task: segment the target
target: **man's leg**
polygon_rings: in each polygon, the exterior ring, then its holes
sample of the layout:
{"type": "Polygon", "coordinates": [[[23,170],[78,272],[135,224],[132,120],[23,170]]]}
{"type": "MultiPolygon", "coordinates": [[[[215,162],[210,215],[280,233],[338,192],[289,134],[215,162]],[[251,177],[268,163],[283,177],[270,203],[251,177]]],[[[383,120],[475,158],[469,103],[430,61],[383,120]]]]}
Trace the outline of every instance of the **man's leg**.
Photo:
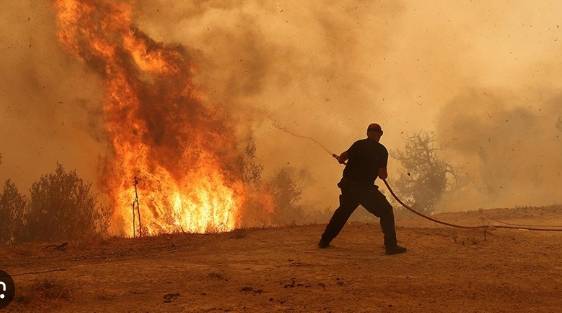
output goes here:
{"type": "Polygon", "coordinates": [[[384,235],[384,242],[386,249],[398,246],[397,245],[394,216],[392,207],[384,195],[377,189],[370,189],[365,191],[360,200],[360,204],[371,213],[380,218],[380,223],[382,231],[384,235]]]}
{"type": "Polygon", "coordinates": [[[319,245],[321,247],[327,247],[332,240],[336,237],[343,227],[350,216],[359,204],[359,202],[351,189],[344,188],[339,198],[340,202],[339,207],[335,211],[321,238],[319,245]]]}

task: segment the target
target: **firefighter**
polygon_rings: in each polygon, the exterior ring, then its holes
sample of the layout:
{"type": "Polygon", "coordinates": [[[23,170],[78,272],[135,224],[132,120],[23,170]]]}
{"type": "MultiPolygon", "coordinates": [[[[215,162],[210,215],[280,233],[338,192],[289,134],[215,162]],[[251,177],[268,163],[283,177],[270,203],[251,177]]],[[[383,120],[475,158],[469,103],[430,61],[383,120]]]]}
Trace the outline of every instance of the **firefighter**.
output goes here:
{"type": "Polygon", "coordinates": [[[385,251],[387,255],[397,254],[406,252],[406,248],[402,247],[397,244],[394,215],[392,206],[374,183],[376,178],[387,179],[387,171],[388,151],[379,141],[383,133],[381,126],[376,123],[368,125],[366,139],[356,141],[349,149],[338,156],[334,155],[340,164],[346,164],[342,178],[338,184],[341,191],[339,198],[340,204],[334,213],[321,237],[318,248],[327,248],[332,240],[336,237],[358,205],[362,205],[369,212],[380,218],[380,223],[384,237],[385,251]]]}

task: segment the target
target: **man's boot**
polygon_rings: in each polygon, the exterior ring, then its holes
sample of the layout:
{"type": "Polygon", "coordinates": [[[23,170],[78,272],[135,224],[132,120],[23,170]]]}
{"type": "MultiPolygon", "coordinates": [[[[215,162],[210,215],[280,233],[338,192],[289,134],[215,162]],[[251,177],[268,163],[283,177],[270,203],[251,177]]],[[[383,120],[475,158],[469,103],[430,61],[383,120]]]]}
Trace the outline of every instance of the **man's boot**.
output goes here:
{"type": "Polygon", "coordinates": [[[400,246],[396,244],[397,245],[390,246],[386,246],[385,249],[385,254],[387,255],[391,255],[404,253],[408,250],[404,247],[400,246]]]}
{"type": "Polygon", "coordinates": [[[330,245],[330,243],[322,239],[321,239],[318,244],[318,247],[322,249],[328,248],[330,245]]]}

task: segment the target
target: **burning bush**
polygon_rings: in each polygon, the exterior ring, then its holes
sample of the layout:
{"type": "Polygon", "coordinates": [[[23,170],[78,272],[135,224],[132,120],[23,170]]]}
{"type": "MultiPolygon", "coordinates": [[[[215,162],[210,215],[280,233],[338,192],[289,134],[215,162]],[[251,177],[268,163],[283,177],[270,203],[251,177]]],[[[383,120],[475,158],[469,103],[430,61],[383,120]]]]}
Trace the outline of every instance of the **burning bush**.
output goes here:
{"type": "Polygon", "coordinates": [[[433,134],[420,132],[407,138],[404,150],[399,150],[394,153],[393,157],[399,160],[403,168],[398,179],[395,183],[398,192],[405,197],[412,207],[422,211],[429,212],[433,211],[436,203],[451,184],[451,177],[455,178],[455,173],[450,164],[443,160],[438,155],[433,134]]]}
{"type": "Polygon", "coordinates": [[[25,224],[26,240],[50,240],[77,239],[92,236],[106,230],[108,223],[108,212],[99,204],[91,185],[80,178],[75,171],[66,172],[62,165],[58,164],[54,172],[43,176],[31,186],[29,207],[25,224]]]}

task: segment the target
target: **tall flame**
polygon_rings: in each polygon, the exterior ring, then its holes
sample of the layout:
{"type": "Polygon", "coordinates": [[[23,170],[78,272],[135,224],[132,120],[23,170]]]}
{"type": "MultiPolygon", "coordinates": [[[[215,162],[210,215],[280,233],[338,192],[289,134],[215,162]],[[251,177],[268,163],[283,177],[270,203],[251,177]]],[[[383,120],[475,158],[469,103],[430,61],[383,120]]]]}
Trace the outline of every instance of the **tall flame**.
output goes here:
{"type": "Polygon", "coordinates": [[[193,68],[188,55],[181,46],[166,45],[156,42],[133,25],[131,5],[127,2],[104,0],[55,0],[59,40],[67,50],[99,72],[104,79],[105,95],[103,107],[105,128],[112,147],[112,154],[106,166],[103,182],[113,202],[119,232],[129,236],[133,234],[132,204],[138,193],[143,231],[146,235],[177,231],[194,232],[227,231],[236,228],[240,222],[240,209],[245,200],[246,188],[240,173],[240,157],[236,150],[233,126],[221,108],[206,103],[192,82],[193,68]]]}

